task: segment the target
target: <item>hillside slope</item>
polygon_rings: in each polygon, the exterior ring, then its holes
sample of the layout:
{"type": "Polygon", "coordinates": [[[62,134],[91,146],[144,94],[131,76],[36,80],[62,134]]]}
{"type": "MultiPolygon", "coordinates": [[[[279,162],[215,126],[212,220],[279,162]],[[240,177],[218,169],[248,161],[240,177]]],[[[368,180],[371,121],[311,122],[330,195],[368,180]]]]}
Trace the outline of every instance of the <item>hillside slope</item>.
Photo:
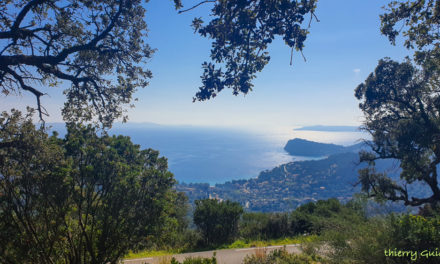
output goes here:
{"type": "Polygon", "coordinates": [[[211,187],[207,184],[178,184],[178,190],[187,193],[191,202],[197,199],[210,197],[212,198],[227,199],[240,202],[245,207],[252,211],[284,211],[294,209],[299,205],[307,202],[336,197],[341,200],[349,199],[355,192],[359,191],[359,187],[354,186],[357,181],[357,171],[360,167],[356,163],[358,160],[358,154],[354,153],[343,153],[333,155],[321,160],[316,160],[293,162],[281,165],[271,170],[264,171],[255,179],[231,181],[211,187]]]}
{"type": "Polygon", "coordinates": [[[324,143],[316,142],[303,139],[299,138],[294,138],[296,139],[289,140],[283,149],[291,155],[300,156],[310,156],[315,157],[326,156],[339,153],[350,152],[357,152],[361,149],[366,147],[364,143],[360,143],[346,147],[340,145],[324,143]]]}

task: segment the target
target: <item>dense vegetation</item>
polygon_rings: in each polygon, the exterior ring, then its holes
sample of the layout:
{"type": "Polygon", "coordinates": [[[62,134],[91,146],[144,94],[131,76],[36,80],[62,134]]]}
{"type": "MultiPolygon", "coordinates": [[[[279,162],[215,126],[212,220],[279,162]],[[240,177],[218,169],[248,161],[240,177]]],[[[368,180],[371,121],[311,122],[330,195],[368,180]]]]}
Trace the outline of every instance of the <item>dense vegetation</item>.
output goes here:
{"type": "MultiPolygon", "coordinates": [[[[167,161],[154,150],[142,150],[126,136],[111,137],[97,127],[108,129],[117,118],[127,119],[124,108],[131,105],[136,90],[147,86],[152,74],[145,66],[154,52],[145,40],[147,33],[147,25],[144,19],[146,1],[134,0],[107,1],[69,0],[65,1],[31,0],[0,0],[0,92],[6,97],[12,94],[28,93],[36,97],[36,110],[29,110],[25,118],[16,110],[2,112],[0,119],[0,255],[1,263],[115,263],[130,249],[149,248],[168,245],[172,247],[181,242],[181,232],[186,230],[184,197],[173,190],[174,178],[167,168],[167,161]],[[64,92],[66,98],[62,113],[63,118],[68,124],[68,133],[64,139],[48,135],[44,126],[44,117],[48,115],[42,101],[47,88],[59,87],[62,80],[70,85],[64,92]],[[38,115],[42,127],[38,128],[31,121],[34,114],[38,115]],[[95,127],[83,123],[93,123],[95,127]]],[[[204,4],[214,5],[207,24],[200,18],[194,19],[193,26],[196,32],[213,40],[212,63],[203,63],[202,87],[193,100],[207,100],[226,88],[232,88],[234,94],[247,93],[252,90],[252,81],[270,60],[267,49],[276,36],[281,36],[289,48],[302,51],[308,30],[302,23],[306,15],[314,16],[316,1],[274,1],[269,5],[264,1],[201,1],[185,10],[181,0],[173,0],[175,7],[181,14],[204,4]],[[225,66],[226,71],[216,67],[217,63],[225,66]]]]}
{"type": "MultiPolygon", "coordinates": [[[[336,197],[340,200],[348,201],[356,192],[360,191],[360,187],[355,185],[358,181],[357,170],[365,167],[365,164],[359,164],[359,154],[352,152],[331,155],[326,159],[294,162],[284,164],[270,170],[261,172],[257,178],[245,180],[236,180],[222,184],[217,184],[211,188],[208,184],[188,184],[182,183],[177,185],[177,190],[184,192],[188,195],[190,203],[198,199],[202,199],[210,197],[230,200],[240,202],[242,206],[251,211],[268,212],[280,212],[293,210],[298,206],[307,202],[314,201],[336,197]]],[[[377,161],[377,168],[384,170],[398,166],[398,163],[392,160],[386,161],[377,161]]],[[[414,187],[413,190],[420,193],[426,192],[425,186],[420,185],[414,187]]],[[[398,170],[394,170],[395,173],[390,175],[397,177],[398,170]]]]}
{"type": "Polygon", "coordinates": [[[279,238],[292,237],[307,234],[314,234],[319,235],[326,226],[330,226],[335,222],[358,223],[366,219],[363,213],[353,201],[346,204],[342,204],[336,199],[330,199],[328,200],[321,200],[315,203],[311,202],[298,207],[295,211],[282,213],[245,213],[242,218],[240,224],[240,238],[247,240],[266,240],[279,238]]]}
{"type": "MultiPolygon", "coordinates": [[[[25,116],[17,110],[1,113],[0,121],[0,262],[8,263],[116,263],[130,250],[161,248],[195,249],[199,245],[215,247],[238,238],[245,241],[264,240],[310,234],[316,236],[314,243],[304,248],[304,255],[295,256],[282,251],[248,257],[244,263],[311,263],[315,262],[346,263],[438,263],[440,236],[440,188],[438,182],[438,168],[440,164],[440,46],[439,38],[440,0],[391,1],[386,14],[381,17],[381,31],[394,45],[397,36],[403,33],[406,47],[415,51],[413,59],[397,62],[389,58],[381,59],[376,68],[355,90],[365,117],[364,129],[371,134],[370,150],[362,152],[360,161],[369,163],[359,168],[362,192],[381,201],[401,201],[406,205],[420,206],[418,214],[393,214],[369,217],[365,203],[350,199],[356,190],[351,185],[358,182],[353,163],[358,155],[351,153],[336,153],[323,160],[291,163],[261,173],[257,179],[231,182],[212,188],[206,185],[182,185],[178,187],[190,194],[190,201],[211,196],[219,199],[198,200],[192,220],[199,230],[188,229],[186,197],[175,190],[173,175],[168,171],[166,159],[151,149],[142,150],[127,137],[111,135],[81,121],[100,124],[104,128],[110,127],[115,119],[123,116],[123,106],[131,103],[133,92],[147,85],[152,73],[140,65],[151,57],[153,50],[144,41],[147,31],[143,19],[145,10],[140,0],[100,1],[67,0],[63,1],[0,1],[0,90],[5,96],[26,91],[36,96],[36,110],[29,109],[25,116]],[[41,121],[46,113],[41,102],[41,85],[56,87],[63,79],[72,85],[67,88],[63,116],[69,130],[64,138],[48,135],[43,125],[37,128],[31,119],[36,111],[41,121]],[[398,178],[382,171],[379,159],[398,163],[398,178]],[[247,209],[265,211],[284,211],[284,213],[245,213],[240,203],[247,209]]],[[[271,60],[266,50],[276,36],[281,36],[290,48],[302,51],[308,30],[303,24],[306,15],[314,19],[315,0],[292,1],[286,0],[263,1],[201,1],[184,10],[181,0],[174,0],[176,9],[186,12],[205,4],[213,5],[208,24],[200,18],[194,19],[193,26],[196,32],[213,40],[210,62],[203,63],[202,87],[193,100],[208,100],[225,88],[231,88],[234,95],[251,92],[255,75],[271,60]]],[[[326,155],[347,150],[336,145],[313,152],[326,155]]],[[[213,259],[188,259],[184,263],[217,263],[213,259]]]]}
{"type": "Polygon", "coordinates": [[[366,148],[366,145],[363,143],[361,143],[347,147],[341,146],[341,145],[322,143],[305,140],[306,139],[294,138],[296,139],[289,140],[284,148],[289,154],[297,156],[305,156],[320,157],[340,153],[355,152],[359,152],[362,148],[362,147],[366,148]]]}
{"type": "Polygon", "coordinates": [[[364,130],[371,134],[373,140],[370,144],[372,151],[362,153],[361,160],[369,163],[369,167],[360,171],[360,179],[363,191],[380,200],[402,201],[407,205],[417,206],[427,204],[435,207],[440,205],[440,188],[438,184],[438,167],[440,163],[440,121],[440,38],[439,33],[440,19],[440,2],[433,0],[422,1],[390,2],[388,13],[381,16],[382,25],[380,30],[394,45],[397,36],[402,33],[405,42],[405,47],[414,51],[413,61],[409,57],[403,62],[396,62],[389,58],[381,59],[373,73],[369,75],[367,79],[356,88],[355,95],[360,102],[359,106],[365,115],[364,130]],[[397,182],[390,178],[387,173],[379,170],[375,166],[375,161],[384,159],[395,159],[399,161],[401,170],[400,177],[401,181],[397,182]],[[411,185],[424,184],[429,191],[428,193],[415,193],[410,191],[411,185]]]}
{"type": "MultiPolygon", "coordinates": [[[[359,197],[344,204],[335,199],[323,200],[308,203],[291,212],[279,213],[244,213],[240,219],[238,226],[238,239],[233,245],[248,241],[255,245],[258,240],[274,241],[272,239],[307,235],[313,239],[301,240],[302,254],[291,254],[283,250],[276,250],[270,253],[266,249],[256,250],[256,254],[246,257],[243,264],[258,263],[270,264],[279,263],[295,264],[318,263],[438,263],[439,252],[436,246],[440,241],[440,217],[437,212],[428,206],[420,209],[418,215],[408,214],[392,214],[367,216],[368,200],[364,197],[359,197]],[[399,250],[407,252],[405,256],[396,256],[399,250]]],[[[187,259],[185,263],[216,263],[211,259],[187,259]]],[[[195,248],[187,250],[198,250],[195,248]]]]}
{"type": "Polygon", "coordinates": [[[159,158],[159,152],[150,149],[142,150],[127,137],[102,135],[98,136],[94,128],[70,124],[65,139],[47,135],[44,130],[36,129],[30,118],[31,113],[26,117],[16,110],[9,114],[3,113],[0,119],[0,142],[4,145],[0,150],[0,234],[0,263],[114,263],[131,249],[156,243],[169,243],[166,239],[169,234],[177,233],[181,225],[178,204],[181,197],[172,188],[175,182],[172,174],[168,171],[166,158],[159,158]]]}
{"type": "Polygon", "coordinates": [[[271,264],[275,263],[296,264],[305,264],[320,263],[324,259],[314,254],[312,255],[289,253],[284,250],[276,250],[267,254],[264,250],[262,253],[258,253],[253,255],[249,255],[244,259],[243,264],[271,264]]]}
{"type": "Polygon", "coordinates": [[[193,219],[194,223],[202,235],[204,245],[219,245],[227,242],[231,242],[237,236],[238,230],[238,224],[240,217],[243,212],[243,208],[236,202],[224,201],[220,201],[213,199],[195,200],[195,209],[193,219]]]}

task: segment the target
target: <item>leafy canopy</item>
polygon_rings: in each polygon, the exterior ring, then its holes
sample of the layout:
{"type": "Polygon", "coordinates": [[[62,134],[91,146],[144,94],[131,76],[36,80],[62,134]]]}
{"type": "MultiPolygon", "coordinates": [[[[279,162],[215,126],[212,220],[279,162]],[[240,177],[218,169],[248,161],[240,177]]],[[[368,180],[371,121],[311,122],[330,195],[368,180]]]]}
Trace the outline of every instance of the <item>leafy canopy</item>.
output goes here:
{"type": "Polygon", "coordinates": [[[415,60],[420,64],[431,67],[437,67],[440,63],[440,1],[436,0],[410,0],[408,1],[394,1],[390,2],[387,9],[387,13],[381,15],[381,30],[382,34],[388,37],[392,44],[395,44],[396,38],[401,33],[404,38],[404,46],[409,49],[415,49],[415,60]]]}
{"type": "Polygon", "coordinates": [[[386,14],[381,16],[381,31],[394,45],[397,36],[402,32],[405,40],[404,44],[407,49],[415,49],[414,61],[418,64],[414,65],[409,59],[402,63],[395,62],[388,58],[380,60],[374,72],[370,74],[366,80],[356,88],[355,95],[361,101],[359,105],[365,116],[364,127],[372,136],[371,146],[373,151],[369,153],[365,152],[361,153],[361,161],[369,162],[369,167],[360,170],[360,180],[363,190],[370,195],[382,200],[402,201],[407,205],[437,204],[440,200],[440,190],[438,184],[438,167],[440,160],[440,50],[439,43],[440,1],[434,0],[411,0],[403,2],[394,1],[389,4],[386,14]],[[374,166],[377,159],[395,159],[399,161],[401,170],[400,182],[394,181],[388,177],[386,173],[377,172],[374,166]],[[422,186],[431,190],[432,194],[427,197],[414,196],[414,185],[422,186]]]}
{"type": "Polygon", "coordinates": [[[94,128],[69,124],[67,134],[64,139],[58,139],[56,135],[49,137],[42,129],[35,129],[29,116],[24,118],[17,110],[11,114],[3,113],[0,119],[0,216],[0,262],[5,263],[115,263],[130,250],[144,244],[148,244],[148,240],[160,235],[161,228],[164,223],[169,227],[170,217],[178,217],[174,205],[178,195],[171,189],[175,182],[172,174],[168,172],[166,158],[158,158],[159,152],[150,149],[142,150],[125,136],[97,136],[94,128]]]}
{"type": "MultiPolygon", "coordinates": [[[[83,0],[9,0],[0,2],[0,89],[3,94],[30,92],[36,97],[37,109],[41,120],[47,113],[40,99],[45,94],[43,86],[55,87],[66,81],[71,86],[65,89],[66,101],[62,112],[65,120],[70,122],[97,121],[105,126],[109,127],[115,119],[121,117],[125,120],[124,107],[132,102],[133,93],[139,88],[146,87],[152,74],[145,66],[154,51],[146,42],[147,26],[144,20],[145,10],[142,0],[95,1],[83,0]]],[[[316,4],[316,0],[273,0],[269,1],[255,0],[215,0],[201,1],[186,10],[180,0],[174,0],[175,7],[180,13],[189,11],[203,4],[213,4],[208,24],[200,18],[194,19],[193,26],[196,32],[205,37],[212,39],[211,62],[203,62],[202,86],[193,100],[208,100],[226,87],[232,88],[235,95],[240,93],[247,94],[252,88],[252,82],[257,72],[261,71],[270,59],[267,49],[276,36],[281,36],[290,48],[302,51],[316,4]],[[311,14],[308,26],[303,23],[307,14],[311,14]],[[225,66],[224,70],[217,66],[225,66]]]]}
{"type": "Polygon", "coordinates": [[[436,0],[412,0],[403,2],[393,1],[389,4],[387,9],[388,13],[381,15],[381,30],[382,34],[386,35],[393,44],[395,44],[396,37],[400,34],[403,26],[404,28],[403,34],[406,38],[404,43],[407,48],[418,48],[418,49],[438,47],[440,36],[438,29],[440,21],[440,2],[436,0]]]}
{"type": "Polygon", "coordinates": [[[216,1],[204,1],[200,3],[214,3],[211,14],[213,19],[205,24],[202,18],[194,19],[192,25],[195,31],[202,36],[213,39],[211,53],[211,62],[206,62],[202,64],[203,71],[202,84],[194,99],[201,101],[214,97],[225,88],[233,88],[233,95],[246,94],[253,88],[252,80],[256,77],[256,73],[262,71],[270,59],[267,49],[270,43],[278,36],[282,37],[287,46],[298,51],[302,51],[309,27],[314,15],[317,1],[313,0],[292,1],[288,0],[273,0],[269,1],[259,0],[220,0],[216,1]],[[303,23],[307,14],[311,15],[308,23],[303,23]]]}
{"type": "Polygon", "coordinates": [[[395,201],[404,201],[406,205],[418,206],[427,203],[436,203],[440,201],[440,190],[438,184],[438,166],[440,162],[440,92],[438,72],[425,71],[415,66],[409,61],[399,63],[388,59],[380,60],[374,72],[370,74],[366,81],[356,88],[356,96],[361,102],[359,106],[364,113],[366,119],[364,123],[365,129],[371,134],[373,139],[371,145],[373,152],[369,153],[365,152],[361,153],[361,161],[368,161],[370,166],[360,171],[360,180],[364,190],[371,195],[383,199],[395,201]],[[400,176],[403,182],[399,183],[392,180],[384,173],[376,172],[373,162],[378,159],[398,159],[402,170],[400,176]],[[413,197],[408,186],[416,182],[421,183],[430,188],[432,195],[428,197],[413,197]]]}
{"type": "Polygon", "coordinates": [[[67,99],[64,106],[63,115],[66,121],[88,121],[94,118],[108,127],[114,119],[122,115],[122,105],[129,103],[136,88],[148,86],[148,79],[152,76],[149,70],[144,69],[143,65],[151,57],[153,50],[143,41],[146,34],[146,24],[143,19],[145,11],[141,4],[141,0],[98,1],[78,0],[57,1],[53,0],[38,0],[26,1],[0,1],[0,88],[3,94],[29,92],[36,97],[40,119],[46,112],[39,99],[45,94],[40,86],[56,87],[63,80],[72,85],[64,91],[67,99]]]}

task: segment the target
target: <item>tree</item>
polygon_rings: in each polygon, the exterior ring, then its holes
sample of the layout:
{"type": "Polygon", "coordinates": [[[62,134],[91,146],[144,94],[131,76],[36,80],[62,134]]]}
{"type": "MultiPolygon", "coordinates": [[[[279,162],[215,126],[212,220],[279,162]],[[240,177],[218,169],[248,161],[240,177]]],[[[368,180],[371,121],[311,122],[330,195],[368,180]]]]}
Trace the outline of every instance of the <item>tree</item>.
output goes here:
{"type": "MultiPolygon", "coordinates": [[[[143,19],[145,11],[141,0],[96,1],[80,0],[61,1],[57,0],[9,0],[0,2],[0,86],[3,94],[30,92],[36,97],[37,109],[41,120],[47,114],[41,102],[44,93],[40,86],[54,87],[65,81],[72,85],[64,91],[67,98],[63,111],[65,121],[85,121],[96,120],[105,126],[110,126],[115,119],[123,116],[123,107],[131,102],[135,89],[146,87],[153,74],[144,67],[154,50],[144,41],[147,34],[147,26],[143,19]]],[[[235,94],[250,92],[255,73],[261,71],[270,58],[266,50],[269,45],[277,35],[282,36],[287,45],[293,49],[302,51],[308,30],[301,27],[305,16],[310,13],[310,22],[314,15],[316,0],[293,1],[289,0],[275,0],[271,1],[215,0],[202,1],[190,8],[184,10],[181,0],[174,0],[176,9],[180,9],[180,13],[189,11],[203,4],[213,4],[210,22],[205,25],[201,18],[196,18],[193,23],[194,29],[203,36],[213,39],[211,58],[215,63],[203,63],[202,86],[194,99],[205,100],[213,97],[225,87],[232,87],[235,94]],[[225,65],[226,71],[216,68],[215,64],[225,65]]]]}
{"type": "Polygon", "coordinates": [[[62,244],[63,230],[61,223],[68,210],[65,195],[69,189],[62,176],[62,168],[66,166],[62,148],[57,144],[42,131],[36,130],[30,119],[30,114],[23,119],[18,111],[13,111],[10,116],[4,112],[0,118],[0,238],[0,263],[32,263],[32,259],[37,263],[48,263],[63,250],[62,244]]]}
{"type": "Polygon", "coordinates": [[[120,136],[97,136],[94,128],[70,124],[65,139],[58,139],[56,135],[49,137],[43,130],[35,129],[29,116],[24,119],[17,110],[11,114],[3,113],[0,119],[0,190],[0,262],[5,263],[116,263],[124,254],[161,230],[159,227],[177,210],[173,208],[177,195],[171,188],[174,183],[173,175],[167,171],[167,159],[158,157],[159,153],[151,149],[141,150],[139,146],[132,143],[128,137],[120,136]]]}
{"type": "Polygon", "coordinates": [[[129,103],[136,88],[146,86],[151,75],[150,70],[145,70],[141,64],[151,57],[153,51],[143,39],[146,34],[146,24],[143,20],[145,10],[141,5],[141,0],[98,1],[72,0],[64,1],[46,0],[17,1],[1,1],[0,6],[0,38],[2,42],[0,53],[0,86],[3,94],[29,92],[35,96],[40,119],[46,114],[40,100],[44,94],[36,84],[52,87],[60,85],[60,81],[68,81],[72,85],[64,91],[67,98],[63,111],[64,118],[68,121],[90,120],[96,116],[101,123],[108,125],[122,114],[122,105],[129,103]]]}
{"type": "Polygon", "coordinates": [[[438,67],[440,60],[440,35],[439,31],[440,23],[440,1],[436,0],[412,0],[404,2],[392,1],[387,8],[388,13],[381,15],[381,30],[382,34],[388,37],[391,43],[395,45],[396,38],[402,31],[405,38],[404,44],[407,49],[416,49],[415,58],[417,63],[432,67],[438,67]]]}
{"type": "Polygon", "coordinates": [[[238,202],[223,201],[221,202],[215,199],[204,199],[202,200],[196,200],[195,203],[196,207],[194,212],[193,221],[202,234],[203,236],[205,245],[217,245],[231,241],[238,234],[238,223],[243,210],[242,206],[238,202]]]}
{"type": "Polygon", "coordinates": [[[439,112],[440,100],[439,96],[440,88],[440,37],[439,33],[440,11],[440,0],[411,0],[403,2],[394,1],[389,4],[388,13],[381,16],[381,31],[394,45],[397,36],[402,32],[405,39],[404,46],[409,49],[415,49],[414,59],[416,66],[408,59],[402,63],[395,62],[387,58],[380,60],[374,72],[370,74],[366,81],[356,88],[355,95],[361,102],[359,106],[365,115],[364,129],[372,135],[371,152],[361,152],[361,161],[365,161],[369,164],[367,168],[360,170],[360,181],[363,191],[381,200],[402,201],[407,205],[415,206],[425,204],[431,204],[435,206],[440,200],[440,190],[438,184],[437,168],[440,161],[440,141],[439,112]],[[394,181],[388,177],[386,173],[376,171],[374,166],[377,159],[395,159],[400,162],[400,182],[394,181]],[[431,193],[422,198],[420,193],[414,198],[410,187],[418,184],[427,187],[431,193]]]}
{"type": "Polygon", "coordinates": [[[382,59],[375,70],[365,81],[356,88],[356,97],[361,100],[360,107],[365,116],[364,129],[371,134],[373,141],[369,143],[373,152],[361,152],[361,161],[367,161],[370,166],[360,170],[360,180],[363,190],[371,196],[392,201],[402,201],[407,205],[416,206],[429,203],[434,205],[440,201],[440,189],[438,185],[438,167],[440,160],[440,88],[439,72],[428,71],[423,68],[414,66],[409,60],[400,63],[387,59],[382,59]],[[376,159],[395,159],[399,161],[401,170],[400,177],[402,182],[393,181],[385,173],[377,172],[374,167],[376,159]],[[414,183],[422,183],[430,189],[432,195],[425,197],[416,197],[412,196],[409,186],[414,183]]]}

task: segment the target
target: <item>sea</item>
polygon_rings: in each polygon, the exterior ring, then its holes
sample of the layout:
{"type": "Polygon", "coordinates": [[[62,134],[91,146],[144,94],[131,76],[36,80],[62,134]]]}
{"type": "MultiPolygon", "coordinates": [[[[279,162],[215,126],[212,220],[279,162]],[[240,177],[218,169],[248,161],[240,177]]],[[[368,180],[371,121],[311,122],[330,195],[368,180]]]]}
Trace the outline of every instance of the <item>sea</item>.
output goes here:
{"type": "MultiPolygon", "coordinates": [[[[296,130],[292,127],[273,129],[242,129],[211,127],[160,125],[148,123],[127,123],[123,124],[117,124],[110,130],[110,134],[130,136],[133,142],[140,145],[142,149],[151,148],[159,151],[161,156],[167,157],[169,168],[178,182],[193,183],[208,183],[212,185],[233,180],[256,178],[261,171],[268,170],[288,162],[324,158],[322,157],[311,157],[291,156],[283,149],[288,140],[296,137],[319,142],[350,145],[358,142],[362,138],[366,138],[362,132],[351,132],[296,130]]],[[[66,132],[62,124],[52,124],[53,130],[57,130],[61,136],[66,132]]]]}

